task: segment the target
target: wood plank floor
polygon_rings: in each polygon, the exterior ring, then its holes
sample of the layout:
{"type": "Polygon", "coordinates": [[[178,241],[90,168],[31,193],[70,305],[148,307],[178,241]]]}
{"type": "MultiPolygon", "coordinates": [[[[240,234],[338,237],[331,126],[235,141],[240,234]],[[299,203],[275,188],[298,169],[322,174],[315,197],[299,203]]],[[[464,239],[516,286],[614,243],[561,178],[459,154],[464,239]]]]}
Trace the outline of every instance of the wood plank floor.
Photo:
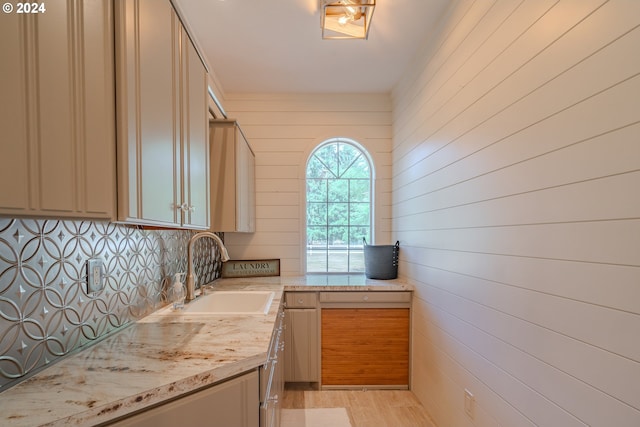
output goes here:
{"type": "Polygon", "coordinates": [[[347,408],[352,427],[436,427],[430,419],[424,408],[411,391],[401,390],[327,390],[321,391],[313,390],[308,384],[300,383],[292,384],[288,383],[285,389],[282,407],[289,409],[324,408],[342,407],[347,408]]]}

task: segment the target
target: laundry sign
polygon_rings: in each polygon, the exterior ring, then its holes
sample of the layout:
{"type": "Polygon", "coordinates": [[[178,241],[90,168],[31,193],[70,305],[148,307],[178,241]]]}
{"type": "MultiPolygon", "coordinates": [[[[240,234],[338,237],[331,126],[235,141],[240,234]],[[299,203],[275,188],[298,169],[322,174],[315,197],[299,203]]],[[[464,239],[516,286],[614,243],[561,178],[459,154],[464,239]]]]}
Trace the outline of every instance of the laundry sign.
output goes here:
{"type": "Polygon", "coordinates": [[[231,260],[222,264],[222,277],[227,278],[250,277],[280,276],[280,259],[269,259],[265,260],[231,260]]]}

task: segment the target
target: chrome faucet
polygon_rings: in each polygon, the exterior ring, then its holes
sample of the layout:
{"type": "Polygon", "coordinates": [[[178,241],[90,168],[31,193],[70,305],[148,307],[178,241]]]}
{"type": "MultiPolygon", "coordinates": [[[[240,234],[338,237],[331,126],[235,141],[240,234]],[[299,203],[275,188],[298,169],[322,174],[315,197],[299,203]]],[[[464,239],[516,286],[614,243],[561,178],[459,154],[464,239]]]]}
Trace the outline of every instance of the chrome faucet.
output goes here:
{"type": "Polygon", "coordinates": [[[193,270],[194,270],[193,263],[193,246],[196,241],[204,237],[209,237],[216,241],[218,244],[221,255],[222,262],[226,262],[230,259],[227,250],[219,236],[211,232],[204,231],[194,234],[190,239],[187,248],[187,265],[186,288],[186,295],[185,302],[189,302],[196,298],[195,293],[195,282],[193,270]]]}

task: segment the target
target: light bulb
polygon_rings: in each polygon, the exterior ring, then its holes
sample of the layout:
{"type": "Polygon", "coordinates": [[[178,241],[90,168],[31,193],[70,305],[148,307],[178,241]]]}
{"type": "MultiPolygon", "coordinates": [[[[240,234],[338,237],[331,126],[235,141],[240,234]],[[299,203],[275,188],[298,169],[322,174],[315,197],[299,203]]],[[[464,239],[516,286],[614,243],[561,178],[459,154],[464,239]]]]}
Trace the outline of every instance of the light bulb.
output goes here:
{"type": "Polygon", "coordinates": [[[352,18],[346,15],[343,15],[338,18],[338,23],[343,26],[350,22],[352,19],[352,18]]]}
{"type": "Polygon", "coordinates": [[[352,19],[354,18],[358,11],[357,8],[353,6],[353,3],[349,0],[342,0],[341,3],[346,6],[345,7],[348,16],[352,19]]]}

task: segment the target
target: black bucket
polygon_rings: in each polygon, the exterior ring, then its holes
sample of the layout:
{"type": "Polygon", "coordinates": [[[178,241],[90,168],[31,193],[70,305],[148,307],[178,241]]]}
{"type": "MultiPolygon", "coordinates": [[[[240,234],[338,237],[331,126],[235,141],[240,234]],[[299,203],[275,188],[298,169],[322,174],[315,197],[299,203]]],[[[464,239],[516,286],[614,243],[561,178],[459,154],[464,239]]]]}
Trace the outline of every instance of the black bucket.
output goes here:
{"type": "Polygon", "coordinates": [[[364,255],[365,265],[365,274],[368,279],[376,279],[387,280],[397,278],[398,259],[399,247],[399,241],[394,245],[368,245],[365,238],[363,238],[364,255]]]}

